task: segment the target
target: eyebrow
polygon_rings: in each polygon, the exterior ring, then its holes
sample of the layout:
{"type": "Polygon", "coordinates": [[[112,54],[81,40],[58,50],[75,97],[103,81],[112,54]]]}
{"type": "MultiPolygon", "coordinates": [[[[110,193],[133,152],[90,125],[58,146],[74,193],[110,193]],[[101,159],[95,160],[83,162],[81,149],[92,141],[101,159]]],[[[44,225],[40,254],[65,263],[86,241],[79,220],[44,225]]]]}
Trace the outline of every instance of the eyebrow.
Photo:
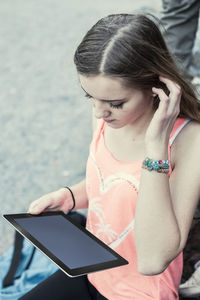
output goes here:
{"type": "MultiPolygon", "coordinates": [[[[126,98],[122,98],[124,99],[111,100],[99,99],[100,101],[107,102],[113,102],[122,101],[126,101],[126,98]]],[[[83,87],[81,85],[81,87],[86,94],[91,97],[92,97],[89,93],[85,91],[83,87]]]]}

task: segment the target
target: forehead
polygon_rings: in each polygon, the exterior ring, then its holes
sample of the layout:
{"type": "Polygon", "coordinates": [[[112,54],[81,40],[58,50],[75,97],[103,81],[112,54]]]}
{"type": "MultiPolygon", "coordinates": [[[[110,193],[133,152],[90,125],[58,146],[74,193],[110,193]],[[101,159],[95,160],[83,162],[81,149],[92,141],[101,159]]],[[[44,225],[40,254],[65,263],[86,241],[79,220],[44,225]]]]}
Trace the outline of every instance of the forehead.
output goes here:
{"type": "Polygon", "coordinates": [[[79,77],[82,88],[89,94],[98,98],[106,99],[111,98],[115,99],[114,98],[118,99],[119,97],[123,97],[129,94],[131,90],[130,88],[125,88],[122,84],[122,80],[118,78],[113,78],[100,75],[96,76],[89,76],[91,77],[84,76],[79,74],[79,77]]]}

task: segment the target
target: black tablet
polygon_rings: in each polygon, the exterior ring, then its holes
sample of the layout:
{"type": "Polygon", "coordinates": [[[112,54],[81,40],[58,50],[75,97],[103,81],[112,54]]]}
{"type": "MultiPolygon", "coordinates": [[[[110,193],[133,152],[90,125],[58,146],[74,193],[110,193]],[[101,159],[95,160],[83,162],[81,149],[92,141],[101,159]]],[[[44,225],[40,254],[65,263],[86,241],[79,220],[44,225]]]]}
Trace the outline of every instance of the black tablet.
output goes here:
{"type": "Polygon", "coordinates": [[[28,213],[16,214],[4,214],[3,217],[13,225],[16,230],[29,240],[64,272],[71,277],[79,276],[93,272],[95,272],[128,264],[128,261],[122,257],[112,249],[96,237],[85,228],[61,211],[57,212],[45,212],[38,215],[33,215],[28,213]]]}

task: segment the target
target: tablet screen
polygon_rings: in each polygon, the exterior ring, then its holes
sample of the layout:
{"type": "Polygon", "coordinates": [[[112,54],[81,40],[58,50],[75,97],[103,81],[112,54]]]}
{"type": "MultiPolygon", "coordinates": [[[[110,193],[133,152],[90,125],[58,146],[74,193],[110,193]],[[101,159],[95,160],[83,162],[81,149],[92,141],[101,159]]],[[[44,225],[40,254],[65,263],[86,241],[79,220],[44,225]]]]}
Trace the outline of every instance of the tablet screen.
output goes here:
{"type": "Polygon", "coordinates": [[[15,220],[19,224],[41,243],[59,259],[71,269],[108,261],[114,260],[118,259],[104,248],[103,248],[92,239],[86,235],[69,221],[62,216],[55,215],[57,216],[50,216],[38,217],[36,223],[34,218],[30,219],[24,218],[15,220]]]}
{"type": "Polygon", "coordinates": [[[126,260],[96,237],[86,229],[62,212],[47,212],[39,215],[23,214],[4,215],[5,218],[23,235],[27,238],[40,250],[45,254],[63,270],[68,276],[78,276],[89,273],[123,265],[128,264],[126,260]]]}

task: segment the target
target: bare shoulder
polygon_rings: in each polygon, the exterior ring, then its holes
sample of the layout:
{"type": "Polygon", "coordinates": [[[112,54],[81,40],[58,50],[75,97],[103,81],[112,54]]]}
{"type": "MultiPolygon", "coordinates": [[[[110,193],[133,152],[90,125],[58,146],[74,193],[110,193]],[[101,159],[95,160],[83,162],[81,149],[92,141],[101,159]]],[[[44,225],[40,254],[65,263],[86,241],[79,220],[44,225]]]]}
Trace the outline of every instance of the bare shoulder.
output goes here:
{"type": "Polygon", "coordinates": [[[187,156],[187,152],[189,156],[193,153],[195,154],[194,155],[199,157],[200,155],[200,150],[199,152],[200,146],[200,122],[194,121],[196,120],[191,120],[188,124],[184,126],[184,128],[180,131],[175,140],[172,146],[173,155],[175,164],[179,161],[186,158],[187,156]]]}

